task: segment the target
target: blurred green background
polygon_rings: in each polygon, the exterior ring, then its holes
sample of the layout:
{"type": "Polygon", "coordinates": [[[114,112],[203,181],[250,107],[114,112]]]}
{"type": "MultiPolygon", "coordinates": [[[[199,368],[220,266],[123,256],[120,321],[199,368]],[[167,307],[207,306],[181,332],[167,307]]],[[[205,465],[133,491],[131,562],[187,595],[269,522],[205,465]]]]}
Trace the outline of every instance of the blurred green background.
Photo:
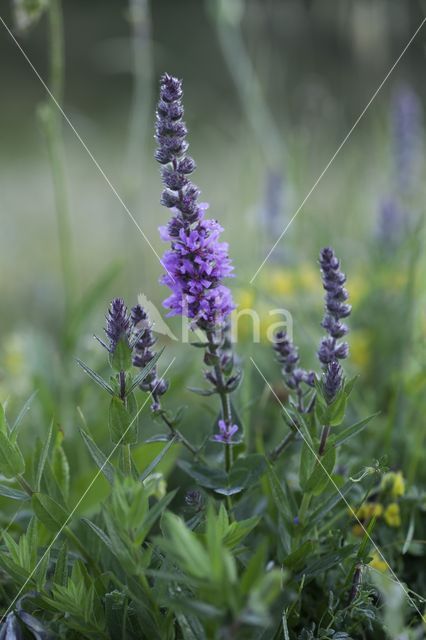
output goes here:
{"type": "MultiPolygon", "coordinates": [[[[424,317],[424,259],[421,255],[425,165],[422,115],[425,96],[425,32],[421,30],[251,286],[251,278],[422,21],[425,9],[422,2],[374,1],[180,0],[84,1],[70,0],[63,2],[65,47],[65,112],[158,253],[164,252],[156,228],[167,221],[167,212],[160,205],[161,182],[154,154],[155,106],[159,76],[165,71],[183,78],[190,150],[198,165],[195,180],[210,205],[210,213],[222,222],[236,269],[233,286],[237,300],[267,315],[269,308],[284,307],[292,313],[295,337],[307,367],[314,366],[322,311],[322,290],[316,262],[320,247],[330,243],[341,258],[353,304],[350,373],[361,373],[357,412],[382,410],[382,422],[369,446],[374,455],[389,453],[391,466],[411,465],[413,478],[419,468],[424,432],[424,317]],[[416,96],[415,163],[410,195],[399,193],[393,108],[402,90],[416,96]],[[388,198],[401,204],[404,230],[394,244],[379,239],[381,203],[388,198]],[[396,445],[410,442],[406,458],[396,445]]],[[[158,284],[162,266],[69,126],[63,122],[74,306],[80,305],[77,320],[66,310],[50,163],[39,113],[47,93],[4,27],[0,24],[0,73],[2,85],[0,128],[0,267],[1,277],[0,394],[14,412],[35,387],[40,392],[32,428],[41,435],[53,414],[71,438],[75,428],[77,403],[83,408],[93,429],[106,442],[105,405],[72,360],[77,355],[99,369],[105,359],[90,336],[101,335],[106,307],[113,295],[123,296],[130,306],[141,291],[159,306],[167,293],[158,284]],[[91,289],[104,275],[106,283],[97,299],[91,289]],[[104,274],[117,266],[115,279],[104,274]]],[[[1,14],[41,76],[49,83],[49,24],[45,14],[26,29],[17,29],[12,3],[3,1],[1,14]]],[[[168,344],[168,353],[178,355],[169,402],[196,403],[190,426],[197,440],[203,405],[183,389],[200,378],[201,354],[185,345],[168,344]]],[[[268,344],[252,345],[248,333],[236,347],[243,358],[255,352],[276,384],[280,375],[268,344]]],[[[240,400],[241,412],[250,413],[250,401],[262,392],[248,364],[247,384],[240,400]]]]}

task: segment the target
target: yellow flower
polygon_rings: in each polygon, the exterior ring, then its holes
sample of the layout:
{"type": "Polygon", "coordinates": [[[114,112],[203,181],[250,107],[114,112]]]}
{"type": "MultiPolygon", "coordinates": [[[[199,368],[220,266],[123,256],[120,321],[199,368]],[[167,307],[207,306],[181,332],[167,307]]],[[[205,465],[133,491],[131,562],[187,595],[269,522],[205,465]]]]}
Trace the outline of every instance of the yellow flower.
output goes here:
{"type": "Polygon", "coordinates": [[[267,275],[266,288],[270,293],[282,296],[293,294],[295,287],[295,273],[288,269],[276,269],[270,271],[267,275]]]}
{"type": "MultiPolygon", "coordinates": [[[[358,509],[356,513],[356,517],[360,520],[371,520],[375,516],[377,519],[383,515],[383,507],[380,503],[366,502],[361,505],[358,509]]],[[[353,511],[351,510],[353,515],[355,515],[353,511]]]]}
{"type": "Polygon", "coordinates": [[[362,526],[358,524],[357,524],[352,527],[352,533],[357,537],[362,537],[364,533],[364,530],[362,526]]]}
{"type": "Polygon", "coordinates": [[[376,551],[371,555],[373,556],[371,562],[370,560],[369,566],[381,572],[383,572],[387,571],[389,567],[388,563],[383,560],[376,551]]]}
{"type": "Polygon", "coordinates": [[[350,301],[353,306],[356,306],[359,301],[363,296],[365,292],[365,286],[368,281],[364,276],[358,275],[352,276],[348,285],[348,289],[350,301]]]}
{"type": "Polygon", "coordinates": [[[315,269],[310,265],[303,265],[301,269],[298,272],[298,285],[305,290],[310,292],[317,293],[321,291],[321,283],[319,270],[315,269]]]}
{"type": "Polygon", "coordinates": [[[392,497],[396,498],[405,495],[405,481],[402,472],[398,471],[399,472],[390,472],[385,474],[382,479],[381,486],[382,491],[388,491],[392,497]]]}
{"type": "Polygon", "coordinates": [[[398,528],[401,524],[401,520],[399,504],[395,503],[389,504],[384,513],[384,517],[385,521],[388,526],[398,528]]]}
{"type": "Polygon", "coordinates": [[[236,302],[239,309],[250,309],[254,306],[255,298],[254,293],[252,289],[239,289],[236,294],[236,302]]]}

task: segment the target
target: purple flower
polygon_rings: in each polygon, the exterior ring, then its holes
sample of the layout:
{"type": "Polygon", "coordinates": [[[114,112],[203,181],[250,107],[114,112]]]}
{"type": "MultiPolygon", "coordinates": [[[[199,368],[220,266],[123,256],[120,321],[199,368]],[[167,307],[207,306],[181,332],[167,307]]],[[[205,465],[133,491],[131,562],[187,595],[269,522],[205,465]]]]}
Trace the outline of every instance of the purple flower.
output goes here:
{"type": "Polygon", "coordinates": [[[131,330],[130,320],[125,303],[122,298],[114,298],[111,303],[106,318],[107,323],[105,328],[105,332],[109,340],[109,344],[105,346],[111,354],[114,354],[116,348],[121,338],[124,338],[128,344],[129,343],[131,330]]]}
{"type": "Polygon", "coordinates": [[[346,276],[340,269],[340,264],[338,259],[331,248],[327,247],[320,252],[320,263],[322,275],[323,285],[326,292],[325,297],[325,314],[321,325],[326,329],[328,336],[323,338],[320,344],[318,355],[320,361],[324,366],[337,359],[343,359],[347,357],[349,350],[346,342],[338,342],[338,340],[348,333],[348,326],[340,320],[349,316],[351,311],[351,307],[346,301],[348,297],[348,293],[344,286],[346,280],[346,276]]]}
{"type": "Polygon", "coordinates": [[[328,364],[326,369],[323,375],[323,385],[324,393],[327,403],[331,404],[337,395],[340,390],[342,386],[343,380],[343,371],[340,365],[336,359],[328,364]]]}
{"type": "MultiPolygon", "coordinates": [[[[133,337],[133,365],[138,368],[144,368],[151,362],[155,355],[151,349],[156,341],[152,333],[149,321],[147,314],[141,305],[137,305],[131,309],[131,318],[133,337]]],[[[156,366],[154,366],[140,385],[141,389],[152,394],[153,400],[151,407],[153,411],[160,409],[159,396],[163,395],[167,390],[169,384],[164,380],[158,378],[156,366]]]]}
{"type": "Polygon", "coordinates": [[[232,443],[232,438],[238,430],[238,426],[235,424],[231,425],[227,425],[224,420],[219,420],[218,423],[220,433],[213,436],[213,440],[227,444],[232,443]]]}
{"type": "Polygon", "coordinates": [[[394,144],[395,168],[396,179],[400,190],[404,193],[410,192],[419,178],[421,158],[421,147],[423,136],[422,109],[419,97],[409,86],[401,86],[395,93],[393,98],[392,117],[394,144]]]}
{"type": "Polygon", "coordinates": [[[402,238],[402,235],[404,223],[404,213],[395,197],[383,198],[380,203],[379,210],[379,214],[376,235],[378,240],[383,247],[388,250],[395,249],[402,238]]]}
{"type": "Polygon", "coordinates": [[[286,385],[291,389],[299,391],[302,382],[310,386],[314,386],[314,373],[297,367],[299,360],[298,350],[290,339],[285,331],[278,331],[275,335],[275,339],[273,347],[277,354],[277,358],[282,367],[282,371],[286,385]]]}
{"type": "Polygon", "coordinates": [[[160,228],[160,234],[163,240],[171,243],[171,249],[165,252],[163,264],[167,272],[160,281],[169,287],[173,293],[164,302],[164,306],[170,310],[168,315],[182,315],[192,319],[193,323],[204,329],[210,329],[216,326],[221,326],[234,307],[231,292],[222,282],[224,278],[231,277],[233,268],[228,253],[228,244],[219,240],[223,230],[216,220],[205,218],[205,211],[209,205],[198,203],[199,190],[188,177],[195,168],[195,163],[190,157],[185,155],[188,146],[185,139],[187,131],[182,119],[183,109],[181,102],[182,92],[182,82],[166,74],[161,79],[159,104],[157,110],[157,123],[156,136],[158,147],[156,155],[157,159],[162,165],[162,177],[166,188],[163,192],[161,202],[172,211],[173,215],[167,226],[160,228]]]}

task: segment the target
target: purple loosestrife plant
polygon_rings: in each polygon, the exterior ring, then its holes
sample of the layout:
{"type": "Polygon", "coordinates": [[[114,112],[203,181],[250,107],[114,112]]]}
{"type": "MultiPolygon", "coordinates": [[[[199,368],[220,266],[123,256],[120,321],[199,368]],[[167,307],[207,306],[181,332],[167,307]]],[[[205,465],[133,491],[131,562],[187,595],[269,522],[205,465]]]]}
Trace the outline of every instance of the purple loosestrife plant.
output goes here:
{"type": "MultiPolygon", "coordinates": [[[[214,387],[213,392],[220,394],[222,405],[222,418],[226,426],[226,433],[236,431],[233,424],[230,400],[228,395],[239,381],[239,374],[232,376],[232,367],[228,356],[224,354],[227,320],[235,305],[230,291],[223,283],[224,279],[231,276],[233,268],[228,253],[228,244],[219,240],[223,229],[216,220],[206,218],[205,213],[208,205],[199,203],[199,191],[189,178],[195,168],[194,160],[187,155],[188,145],[186,140],[187,128],[183,121],[182,82],[176,78],[164,73],[160,83],[160,97],[157,109],[156,138],[158,145],[155,157],[161,165],[161,172],[164,185],[161,201],[173,214],[167,226],[159,229],[163,240],[170,243],[171,248],[164,254],[163,263],[167,273],[161,277],[161,282],[169,287],[172,292],[163,305],[170,310],[168,315],[180,315],[189,318],[192,327],[198,327],[205,332],[207,340],[206,345],[205,364],[213,369],[205,375],[214,387]]],[[[229,443],[229,438],[224,438],[222,429],[219,424],[219,440],[229,443]]]]}
{"type": "Polygon", "coordinates": [[[319,347],[318,356],[321,363],[324,367],[335,360],[343,359],[347,357],[349,352],[348,344],[339,340],[347,334],[348,326],[340,320],[349,316],[351,311],[351,306],[346,302],[348,298],[348,293],[344,286],[346,280],[346,276],[340,269],[340,264],[338,259],[335,255],[333,249],[326,247],[320,251],[320,263],[322,275],[323,286],[326,292],[325,297],[325,314],[322,323],[322,327],[326,330],[328,335],[322,339],[319,347]]]}

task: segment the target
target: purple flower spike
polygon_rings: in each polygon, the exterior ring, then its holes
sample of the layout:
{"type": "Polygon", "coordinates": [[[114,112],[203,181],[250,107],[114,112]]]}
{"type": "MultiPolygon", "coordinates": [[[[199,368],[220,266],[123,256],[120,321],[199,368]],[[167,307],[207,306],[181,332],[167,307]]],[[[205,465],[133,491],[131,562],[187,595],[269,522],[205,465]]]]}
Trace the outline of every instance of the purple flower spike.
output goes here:
{"type": "Polygon", "coordinates": [[[238,426],[235,424],[231,425],[227,425],[224,420],[219,420],[218,423],[220,433],[213,436],[213,440],[227,444],[232,443],[232,438],[238,430],[238,426]]]}
{"type": "Polygon", "coordinates": [[[219,240],[223,230],[216,220],[204,218],[207,205],[198,203],[199,189],[190,181],[189,176],[195,168],[194,160],[185,154],[188,147],[186,140],[187,131],[182,119],[183,114],[181,81],[166,74],[161,78],[159,103],[157,110],[157,120],[156,137],[158,145],[156,157],[162,166],[162,177],[166,188],[162,193],[161,203],[172,210],[173,215],[167,226],[159,229],[163,240],[171,244],[171,249],[163,256],[163,264],[167,272],[161,279],[161,283],[167,285],[173,294],[164,301],[164,306],[170,310],[168,315],[183,315],[193,320],[193,324],[208,330],[222,325],[234,307],[230,290],[221,283],[223,279],[231,276],[233,268],[228,253],[228,244],[219,240]]]}
{"type": "Polygon", "coordinates": [[[348,293],[344,286],[346,280],[346,276],[340,269],[340,264],[338,259],[331,248],[327,247],[320,252],[320,263],[322,275],[323,285],[326,292],[325,297],[325,315],[321,325],[326,329],[328,336],[322,339],[318,353],[319,360],[323,365],[327,365],[337,359],[345,359],[350,351],[346,342],[338,342],[338,340],[348,333],[348,326],[340,320],[349,316],[351,312],[351,307],[346,301],[348,297],[348,293]]]}
{"type": "Polygon", "coordinates": [[[329,364],[328,363],[327,368],[323,376],[323,382],[324,394],[326,399],[329,404],[331,404],[337,395],[340,390],[342,386],[343,380],[343,371],[340,365],[336,359],[329,364]]]}
{"type": "MultiPolygon", "coordinates": [[[[134,339],[133,346],[133,365],[138,368],[143,368],[149,364],[155,355],[151,349],[156,341],[152,333],[149,319],[147,314],[141,305],[137,305],[131,309],[131,322],[134,339]]],[[[155,365],[140,385],[141,389],[152,394],[153,400],[151,408],[154,412],[160,409],[159,396],[163,395],[168,389],[168,384],[165,380],[157,378],[157,370],[155,365]]]]}
{"type": "Polygon", "coordinates": [[[397,184],[402,194],[410,193],[420,178],[422,153],[423,123],[421,102],[417,94],[408,86],[400,86],[393,96],[392,116],[395,169],[397,184]]]}
{"type": "Polygon", "coordinates": [[[105,328],[105,332],[109,340],[109,345],[106,345],[109,352],[113,354],[121,338],[125,338],[127,342],[129,342],[130,336],[130,320],[125,303],[122,298],[114,298],[110,305],[106,319],[107,323],[105,328]]]}
{"type": "Polygon", "coordinates": [[[288,336],[286,332],[282,331],[278,331],[275,335],[274,349],[277,354],[277,358],[282,367],[282,371],[286,385],[291,389],[299,391],[302,382],[310,386],[314,386],[314,373],[297,367],[299,360],[298,350],[288,336]]]}

